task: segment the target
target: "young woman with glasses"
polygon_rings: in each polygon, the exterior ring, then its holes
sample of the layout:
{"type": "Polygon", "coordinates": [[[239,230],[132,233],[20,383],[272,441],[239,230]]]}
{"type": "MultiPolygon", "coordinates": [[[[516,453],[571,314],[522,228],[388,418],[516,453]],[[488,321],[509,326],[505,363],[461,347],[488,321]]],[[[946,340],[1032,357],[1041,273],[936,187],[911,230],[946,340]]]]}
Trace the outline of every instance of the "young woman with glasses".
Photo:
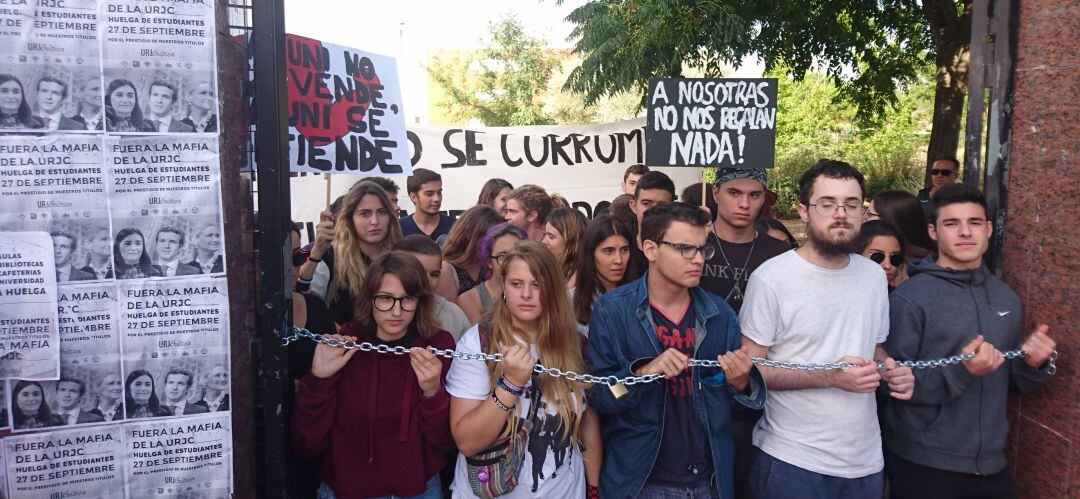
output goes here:
{"type": "Polygon", "coordinates": [[[899,232],[886,222],[879,220],[874,220],[863,223],[856,243],[856,247],[861,255],[880,265],[886,274],[890,293],[906,279],[904,251],[904,242],[899,232]]]}
{"type": "Polygon", "coordinates": [[[602,456],[598,422],[593,413],[586,410],[585,386],[562,377],[532,374],[537,361],[545,367],[584,372],[581,337],[575,332],[573,316],[555,257],[539,243],[526,241],[515,245],[497,266],[503,268],[496,276],[502,283],[490,315],[464,334],[457,349],[459,353],[503,353],[505,361],[501,362],[454,361],[447,379],[447,390],[451,395],[450,419],[455,442],[460,450],[452,488],[454,497],[486,497],[493,488],[508,498],[555,497],[586,497],[586,485],[598,486],[602,456]],[[487,460],[477,458],[493,452],[525,425],[527,438],[518,474],[509,478],[486,468],[487,460]]]}
{"type": "Polygon", "coordinates": [[[295,452],[304,457],[324,455],[318,498],[388,496],[434,498],[442,497],[439,473],[452,442],[449,426],[449,398],[444,383],[451,360],[434,356],[427,348],[454,349],[453,336],[435,326],[434,301],[423,266],[414,256],[396,250],[376,257],[366,271],[354,320],[341,327],[340,334],[329,336],[343,342],[367,343],[410,349],[409,355],[396,355],[317,345],[309,374],[301,379],[292,425],[292,436],[295,452]]]}
{"type": "Polygon", "coordinates": [[[485,311],[490,310],[495,297],[501,293],[501,285],[502,279],[501,272],[503,260],[515,244],[527,238],[525,231],[507,222],[490,227],[481,239],[479,257],[481,283],[459,296],[458,304],[465,313],[470,323],[475,324],[479,322],[485,311]]]}

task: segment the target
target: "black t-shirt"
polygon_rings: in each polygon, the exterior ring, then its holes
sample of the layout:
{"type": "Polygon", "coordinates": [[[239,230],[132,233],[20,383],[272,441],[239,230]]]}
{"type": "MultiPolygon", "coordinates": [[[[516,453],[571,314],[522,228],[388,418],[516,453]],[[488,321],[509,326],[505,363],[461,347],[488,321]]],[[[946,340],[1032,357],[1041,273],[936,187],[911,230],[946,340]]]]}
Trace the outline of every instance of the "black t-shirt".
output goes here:
{"type": "MultiPolygon", "coordinates": [[[[660,485],[681,487],[698,485],[711,477],[712,463],[706,426],[696,415],[692,393],[692,373],[688,368],[675,378],[666,381],[666,398],[664,419],[660,449],[647,481],[660,485]]],[[[673,347],[692,358],[695,350],[696,333],[695,319],[691,302],[681,318],[674,320],[667,317],[655,307],[650,307],[662,351],[673,347]]]]}
{"type": "Polygon", "coordinates": [[[450,216],[439,213],[439,223],[431,234],[424,233],[418,226],[411,215],[399,218],[403,237],[415,234],[424,235],[437,242],[441,236],[448,234],[453,225],[454,221],[450,216]]]}
{"type": "Polygon", "coordinates": [[[741,307],[750,274],[765,261],[792,249],[788,244],[765,234],[757,234],[755,241],[744,243],[732,243],[720,240],[715,234],[710,234],[709,243],[717,247],[714,256],[705,262],[699,287],[726,299],[729,305],[738,313],[741,307]],[[734,288],[738,282],[738,289],[734,288]]]}

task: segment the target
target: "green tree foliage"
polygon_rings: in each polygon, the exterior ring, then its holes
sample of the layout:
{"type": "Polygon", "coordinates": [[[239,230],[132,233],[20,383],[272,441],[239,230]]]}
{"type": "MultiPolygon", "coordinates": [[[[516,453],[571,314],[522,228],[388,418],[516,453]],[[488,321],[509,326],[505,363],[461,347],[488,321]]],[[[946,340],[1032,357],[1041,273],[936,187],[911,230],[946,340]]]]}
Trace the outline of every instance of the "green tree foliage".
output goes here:
{"type": "Polygon", "coordinates": [[[899,97],[909,86],[918,83],[921,70],[928,64],[936,65],[937,105],[933,122],[938,132],[930,145],[931,155],[956,153],[962,111],[955,98],[962,104],[967,75],[967,41],[970,31],[971,0],[749,0],[738,2],[711,0],[593,0],[574,10],[568,19],[576,25],[571,36],[577,40],[575,51],[584,60],[567,81],[566,88],[584,93],[588,102],[609,94],[628,91],[642,95],[650,77],[682,77],[685,68],[699,68],[708,77],[722,77],[726,66],[737,67],[745,57],[757,55],[770,72],[781,68],[797,81],[812,71],[821,70],[835,86],[835,100],[854,104],[855,116],[863,126],[877,126],[887,114],[887,108],[900,105],[899,97]]]}
{"type": "Polygon", "coordinates": [[[543,41],[527,36],[521,23],[511,14],[490,25],[489,36],[484,48],[466,57],[462,64],[452,64],[445,61],[436,61],[428,74],[447,92],[447,105],[452,117],[465,121],[476,119],[488,126],[509,126],[555,124],[555,119],[544,110],[544,96],[547,92],[549,82],[561,64],[557,53],[543,48],[543,41]]]}

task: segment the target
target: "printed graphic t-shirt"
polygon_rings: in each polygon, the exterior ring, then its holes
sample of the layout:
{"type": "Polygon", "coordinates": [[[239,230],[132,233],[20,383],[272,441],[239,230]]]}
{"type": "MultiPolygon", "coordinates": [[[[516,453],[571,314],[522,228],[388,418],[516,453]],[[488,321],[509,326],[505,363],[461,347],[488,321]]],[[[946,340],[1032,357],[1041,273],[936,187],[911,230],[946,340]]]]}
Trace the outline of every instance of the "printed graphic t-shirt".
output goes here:
{"type": "Polygon", "coordinates": [[[789,244],[764,234],[758,234],[755,241],[744,243],[732,243],[720,240],[715,234],[710,234],[708,242],[717,248],[713,258],[707,260],[703,266],[700,287],[725,299],[737,314],[742,306],[747,286],[751,273],[767,260],[791,250],[789,244]]]}
{"type": "MultiPolygon", "coordinates": [[[[585,497],[586,481],[580,449],[569,440],[562,438],[565,433],[555,407],[544,402],[544,408],[537,411],[537,418],[529,435],[517,486],[511,493],[500,497],[507,498],[554,498],[585,497]]],[[[478,400],[489,398],[492,388],[485,362],[475,361],[456,361],[451,364],[446,383],[447,392],[453,397],[478,400]]],[[[475,497],[469,485],[468,472],[465,456],[459,454],[451,487],[453,497],[475,497]]],[[[478,353],[482,352],[478,326],[473,325],[461,338],[456,347],[458,353],[478,353]]],[[[527,396],[520,398],[514,411],[522,420],[527,416],[532,402],[527,396]]],[[[535,345],[530,345],[531,355],[538,356],[535,345]]],[[[528,395],[531,381],[525,389],[528,395]]]]}
{"type": "MultiPolygon", "coordinates": [[[[664,421],[660,448],[647,482],[668,486],[696,486],[711,476],[712,464],[706,428],[697,417],[692,396],[692,375],[690,369],[686,369],[676,377],[666,381],[666,396],[664,421]]],[[[696,336],[694,314],[691,302],[680,317],[670,318],[652,305],[651,312],[662,351],[674,348],[690,357],[694,356],[696,336]]]]}

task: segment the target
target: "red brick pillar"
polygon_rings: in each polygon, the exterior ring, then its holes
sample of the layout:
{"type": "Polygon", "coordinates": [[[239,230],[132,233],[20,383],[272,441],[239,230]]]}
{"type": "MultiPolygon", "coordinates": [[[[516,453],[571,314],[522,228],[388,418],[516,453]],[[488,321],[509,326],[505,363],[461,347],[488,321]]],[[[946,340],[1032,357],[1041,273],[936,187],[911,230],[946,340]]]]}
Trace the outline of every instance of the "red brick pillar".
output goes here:
{"type": "Polygon", "coordinates": [[[1003,276],[1024,302],[1025,330],[1030,331],[1036,323],[1048,323],[1061,355],[1058,372],[1041,391],[1013,400],[1008,411],[1012,426],[1010,461],[1014,465],[1022,497],[1039,498],[1080,497],[1080,381],[1076,378],[1080,347],[1080,167],[1080,10],[1080,2],[1064,0],[1019,1],[1018,15],[1014,20],[1016,41],[1003,276]]]}

